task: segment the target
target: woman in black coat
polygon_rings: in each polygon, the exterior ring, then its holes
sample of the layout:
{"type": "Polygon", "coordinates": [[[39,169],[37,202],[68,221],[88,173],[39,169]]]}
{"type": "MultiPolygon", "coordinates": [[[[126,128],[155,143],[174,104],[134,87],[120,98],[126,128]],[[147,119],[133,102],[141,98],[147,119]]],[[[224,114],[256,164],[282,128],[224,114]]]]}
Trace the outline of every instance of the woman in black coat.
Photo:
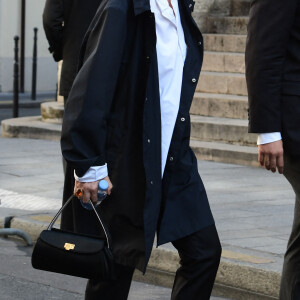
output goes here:
{"type": "MultiPolygon", "coordinates": [[[[79,72],[74,82],[64,116],[61,145],[63,154],[68,163],[64,194],[65,199],[81,188],[84,192],[83,200],[95,200],[97,181],[90,183],[75,181],[75,189],[73,173],[81,179],[94,166],[103,166],[107,163],[109,180],[113,183],[113,189],[109,188],[109,196],[101,205],[99,210],[111,234],[113,242],[113,252],[117,267],[118,277],[116,281],[99,282],[89,281],[86,293],[86,299],[122,299],[127,299],[133,272],[135,268],[145,271],[151,252],[155,235],[157,233],[157,245],[172,242],[177,249],[181,258],[181,267],[177,272],[171,299],[209,299],[219,263],[221,248],[204,187],[198,172],[196,157],[189,146],[190,130],[190,122],[189,111],[202,64],[203,54],[202,36],[191,15],[194,3],[190,0],[178,0],[178,6],[187,52],[182,73],[182,82],[180,102],[162,179],[162,154],[160,90],[164,87],[159,84],[156,31],[158,16],[151,13],[149,0],[105,0],[101,4],[85,38],[81,52],[79,72]]],[[[83,209],[78,200],[62,219],[62,227],[84,233],[101,234],[95,218],[91,212],[83,209]]],[[[176,3],[169,1],[170,7],[176,3]]]]}

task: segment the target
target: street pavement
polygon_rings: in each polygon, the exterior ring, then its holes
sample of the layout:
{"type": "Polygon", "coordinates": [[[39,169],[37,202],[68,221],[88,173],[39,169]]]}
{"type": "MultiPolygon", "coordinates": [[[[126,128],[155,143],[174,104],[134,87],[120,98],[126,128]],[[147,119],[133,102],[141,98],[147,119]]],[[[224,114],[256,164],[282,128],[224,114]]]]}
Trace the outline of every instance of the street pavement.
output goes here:
{"type": "MultiPolygon", "coordinates": [[[[44,272],[31,268],[30,255],[33,248],[24,246],[22,242],[15,240],[10,240],[0,239],[0,246],[1,250],[0,257],[0,291],[1,289],[0,299],[4,300],[34,299],[38,300],[55,299],[71,300],[76,299],[83,299],[85,287],[87,281],[83,279],[64,275],[44,272]]],[[[129,298],[131,300],[165,300],[170,299],[170,289],[137,282],[133,282],[129,298]]]]}
{"type": "MultiPolygon", "coordinates": [[[[0,162],[0,217],[32,215],[41,212],[48,212],[52,213],[60,208],[63,185],[63,173],[59,143],[50,141],[25,139],[14,139],[0,138],[0,147],[1,151],[0,162]]],[[[83,299],[86,280],[74,277],[34,270],[31,266],[30,258],[33,247],[26,247],[23,242],[17,239],[10,239],[0,238],[0,300],[25,300],[62,299],[66,300],[83,299]]],[[[128,300],[165,300],[170,299],[171,289],[133,281],[128,300]]],[[[40,114],[39,109],[33,108],[23,108],[19,111],[23,114],[32,113],[40,114]]],[[[2,107],[2,116],[7,117],[7,113],[10,109],[4,112],[2,107]]],[[[220,300],[226,298],[211,297],[211,300],[220,300]]]]}
{"type": "MultiPolygon", "coordinates": [[[[203,161],[198,161],[198,167],[206,188],[223,248],[223,260],[272,271],[280,272],[293,217],[294,195],[288,183],[284,177],[278,174],[273,174],[263,169],[258,168],[203,161]]],[[[63,174],[59,142],[41,140],[0,138],[1,155],[0,160],[0,217],[36,214],[42,212],[53,212],[60,207],[63,187],[63,174]]],[[[0,286],[1,294],[0,299],[44,299],[73,299],[82,298],[84,282],[77,279],[45,274],[31,269],[29,260],[30,250],[15,242],[0,239],[0,286]]],[[[130,299],[169,299],[170,290],[139,283],[133,283],[130,299]]],[[[167,244],[162,247],[174,250],[171,245],[167,244]]]]}
{"type": "MultiPolygon", "coordinates": [[[[41,300],[56,299],[67,300],[84,299],[84,291],[87,280],[80,278],[40,271],[32,268],[30,260],[32,249],[31,247],[26,247],[23,242],[17,240],[0,238],[0,300],[41,300]]],[[[133,281],[128,299],[131,300],[170,300],[171,289],[133,281]]],[[[211,300],[220,300],[226,298],[211,297],[211,300]]]]}

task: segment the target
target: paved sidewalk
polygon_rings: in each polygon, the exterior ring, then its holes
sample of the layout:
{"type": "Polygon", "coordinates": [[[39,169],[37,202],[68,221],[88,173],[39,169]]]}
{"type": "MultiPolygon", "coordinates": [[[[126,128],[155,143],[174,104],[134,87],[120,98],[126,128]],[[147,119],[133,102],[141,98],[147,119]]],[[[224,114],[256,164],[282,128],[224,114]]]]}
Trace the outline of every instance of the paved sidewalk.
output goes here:
{"type": "MultiPolygon", "coordinates": [[[[213,162],[199,161],[199,171],[206,187],[223,248],[222,261],[246,267],[258,269],[265,273],[270,282],[264,284],[277,285],[273,288],[278,290],[279,275],[282,265],[283,258],[293,218],[294,194],[285,178],[278,174],[273,174],[262,169],[213,162]]],[[[63,175],[59,143],[52,141],[21,139],[10,139],[0,138],[1,155],[0,160],[0,218],[10,215],[29,215],[47,212],[51,214],[60,207],[63,184],[63,175]]],[[[164,245],[164,249],[175,250],[169,245],[164,245]]],[[[257,298],[244,298],[248,299],[259,299],[257,298]]]]}

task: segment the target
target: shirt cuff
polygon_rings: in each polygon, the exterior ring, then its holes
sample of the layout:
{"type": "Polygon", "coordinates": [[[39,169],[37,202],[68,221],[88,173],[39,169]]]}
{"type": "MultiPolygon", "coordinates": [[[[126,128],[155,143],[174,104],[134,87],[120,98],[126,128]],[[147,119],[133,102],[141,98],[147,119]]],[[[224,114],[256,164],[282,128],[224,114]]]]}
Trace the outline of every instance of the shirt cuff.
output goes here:
{"type": "Polygon", "coordinates": [[[271,133],[263,133],[258,135],[257,144],[258,145],[260,145],[274,142],[282,139],[281,133],[279,132],[275,132],[271,133]]]}
{"type": "Polygon", "coordinates": [[[74,177],[77,181],[82,182],[94,182],[102,179],[108,176],[107,164],[106,164],[102,166],[94,166],[90,167],[83,177],[79,177],[77,176],[75,170],[74,173],[74,177]]]}

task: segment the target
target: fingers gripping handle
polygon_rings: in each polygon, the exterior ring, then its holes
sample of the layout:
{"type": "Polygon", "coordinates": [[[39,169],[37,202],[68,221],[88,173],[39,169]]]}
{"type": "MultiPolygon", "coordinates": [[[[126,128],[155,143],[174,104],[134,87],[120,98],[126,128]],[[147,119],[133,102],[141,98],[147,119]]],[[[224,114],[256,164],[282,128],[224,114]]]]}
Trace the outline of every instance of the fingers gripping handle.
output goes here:
{"type": "MultiPolygon", "coordinates": [[[[108,233],[100,216],[92,203],[90,199],[89,202],[91,205],[101,226],[105,235],[107,243],[108,248],[110,249],[111,247],[111,241],[110,237],[108,233]]],[[[54,217],[50,223],[47,229],[47,230],[51,231],[53,226],[57,220],[58,218],[66,207],[75,197],[73,194],[59,210],[54,217]]]]}

